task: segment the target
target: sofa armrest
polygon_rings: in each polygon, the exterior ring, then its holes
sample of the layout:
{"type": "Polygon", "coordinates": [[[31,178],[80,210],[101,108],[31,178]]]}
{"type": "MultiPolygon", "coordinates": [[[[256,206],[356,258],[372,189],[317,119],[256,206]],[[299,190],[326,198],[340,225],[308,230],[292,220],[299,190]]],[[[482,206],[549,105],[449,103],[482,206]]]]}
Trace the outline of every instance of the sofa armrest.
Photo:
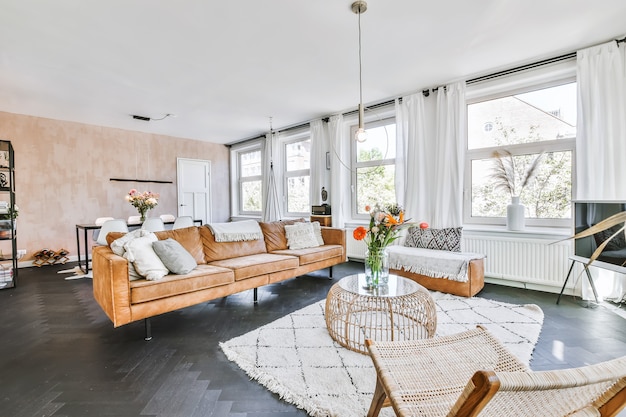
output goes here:
{"type": "Polygon", "coordinates": [[[323,238],[325,244],[344,245],[346,244],[346,233],[345,229],[342,229],[330,227],[321,227],[322,238],[323,238]]]}
{"type": "Polygon", "coordinates": [[[322,238],[323,238],[325,244],[330,245],[341,245],[343,248],[344,261],[347,261],[346,242],[346,233],[345,229],[342,229],[330,227],[321,227],[322,238]]]}
{"type": "Polygon", "coordinates": [[[113,323],[115,327],[131,322],[132,318],[130,304],[130,284],[128,272],[128,261],[124,258],[113,253],[108,246],[98,246],[93,248],[92,255],[93,283],[93,293],[96,300],[113,323]]]}

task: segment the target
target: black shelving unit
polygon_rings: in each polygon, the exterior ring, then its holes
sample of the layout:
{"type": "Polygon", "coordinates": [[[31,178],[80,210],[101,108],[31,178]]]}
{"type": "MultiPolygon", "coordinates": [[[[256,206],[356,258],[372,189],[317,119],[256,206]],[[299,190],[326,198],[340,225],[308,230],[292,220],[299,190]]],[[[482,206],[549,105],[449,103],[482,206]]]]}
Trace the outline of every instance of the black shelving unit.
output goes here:
{"type": "Polygon", "coordinates": [[[15,177],[14,150],[10,141],[0,140],[0,253],[0,289],[16,288],[18,269],[17,230],[17,220],[14,214],[16,205],[15,190],[15,177]]]}

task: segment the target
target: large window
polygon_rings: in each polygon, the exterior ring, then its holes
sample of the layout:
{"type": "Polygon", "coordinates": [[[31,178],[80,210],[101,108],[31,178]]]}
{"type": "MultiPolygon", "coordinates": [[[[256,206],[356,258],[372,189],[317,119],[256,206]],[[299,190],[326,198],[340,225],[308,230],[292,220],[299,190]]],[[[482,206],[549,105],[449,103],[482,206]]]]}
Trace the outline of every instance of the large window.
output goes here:
{"type": "Polygon", "coordinates": [[[260,144],[252,148],[243,149],[236,152],[238,175],[238,214],[243,215],[260,215],[262,208],[262,157],[260,144]]]}
{"type": "Polygon", "coordinates": [[[468,103],[467,109],[468,131],[468,145],[466,175],[470,197],[465,199],[465,223],[505,224],[506,206],[511,202],[512,195],[519,195],[520,201],[526,208],[527,226],[568,226],[571,218],[572,167],[576,133],[576,82],[568,82],[543,88],[528,88],[515,94],[503,95],[486,99],[478,99],[468,103]],[[498,187],[499,180],[506,180],[510,187],[498,187]],[[505,171],[498,171],[499,164],[505,171]]]}
{"type": "Polygon", "coordinates": [[[284,163],[285,197],[286,215],[305,215],[309,213],[311,209],[310,202],[310,157],[311,143],[310,138],[301,138],[288,140],[284,144],[284,163]]]}
{"type": "MultiPolygon", "coordinates": [[[[368,136],[365,142],[353,141],[353,158],[355,168],[353,172],[353,182],[356,192],[353,204],[355,218],[363,217],[368,214],[365,209],[366,205],[383,204],[396,202],[395,191],[396,126],[394,117],[374,122],[365,125],[368,136]]],[[[351,136],[354,137],[354,128],[351,136]]]]}

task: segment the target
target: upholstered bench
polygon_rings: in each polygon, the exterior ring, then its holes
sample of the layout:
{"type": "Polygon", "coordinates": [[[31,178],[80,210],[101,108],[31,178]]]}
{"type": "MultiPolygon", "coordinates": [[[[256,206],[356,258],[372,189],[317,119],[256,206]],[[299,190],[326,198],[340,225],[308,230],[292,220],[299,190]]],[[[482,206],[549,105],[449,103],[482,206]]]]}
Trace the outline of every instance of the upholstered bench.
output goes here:
{"type": "Polygon", "coordinates": [[[484,286],[484,254],[461,252],[460,248],[462,228],[424,229],[414,227],[409,229],[408,233],[402,245],[388,246],[390,270],[391,273],[409,278],[429,289],[466,297],[470,297],[478,293],[484,286]]]}

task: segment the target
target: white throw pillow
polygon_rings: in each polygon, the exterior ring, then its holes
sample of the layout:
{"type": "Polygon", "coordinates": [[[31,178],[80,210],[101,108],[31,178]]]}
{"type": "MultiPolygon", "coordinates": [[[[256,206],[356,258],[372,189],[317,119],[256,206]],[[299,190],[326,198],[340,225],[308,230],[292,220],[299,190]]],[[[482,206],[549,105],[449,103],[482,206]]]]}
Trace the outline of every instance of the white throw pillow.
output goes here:
{"type": "Polygon", "coordinates": [[[147,235],[149,231],[141,229],[138,229],[128,233],[112,242],[110,246],[112,251],[119,256],[123,256],[125,251],[124,246],[128,242],[133,239],[147,235]]]}
{"type": "Polygon", "coordinates": [[[285,229],[288,246],[291,250],[308,248],[320,246],[313,229],[313,225],[310,223],[298,223],[291,225],[285,225],[285,229]]]}
{"type": "Polygon", "coordinates": [[[167,275],[169,271],[155,252],[151,244],[158,240],[155,234],[151,232],[143,237],[136,238],[131,240],[125,244],[126,256],[129,261],[132,262],[137,272],[148,280],[158,280],[167,275]]]}
{"type": "MultiPolygon", "coordinates": [[[[150,232],[142,229],[138,229],[128,233],[112,242],[110,246],[112,251],[117,255],[122,256],[128,260],[124,246],[128,242],[136,238],[144,236],[150,233],[150,232]]],[[[144,278],[138,274],[132,262],[128,261],[128,273],[130,281],[138,280],[144,278]]]]}
{"type": "Polygon", "coordinates": [[[311,223],[312,227],[313,225],[313,230],[319,246],[323,246],[324,245],[324,241],[321,232],[321,227],[320,222],[316,221],[311,223]]]}

